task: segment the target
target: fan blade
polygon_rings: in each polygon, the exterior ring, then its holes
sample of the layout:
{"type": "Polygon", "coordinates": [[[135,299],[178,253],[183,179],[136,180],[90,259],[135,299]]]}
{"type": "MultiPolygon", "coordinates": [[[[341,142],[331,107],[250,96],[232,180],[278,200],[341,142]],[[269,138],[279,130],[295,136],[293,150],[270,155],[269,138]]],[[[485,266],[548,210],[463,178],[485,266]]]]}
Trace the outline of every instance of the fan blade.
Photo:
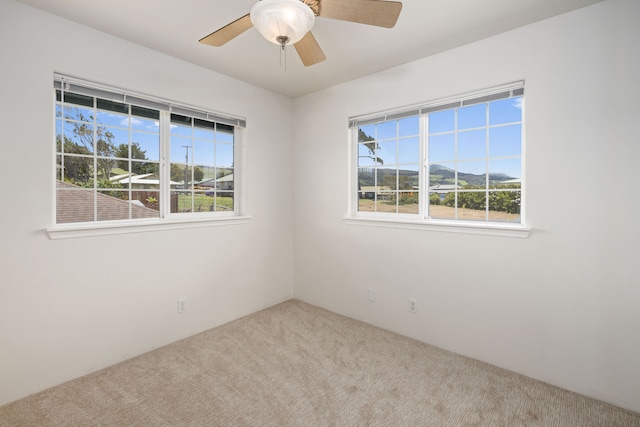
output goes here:
{"type": "Polygon", "coordinates": [[[294,46],[304,65],[305,66],[309,66],[323,61],[327,58],[324,53],[320,47],[312,33],[308,32],[301,40],[294,44],[294,46]]]}
{"type": "Polygon", "coordinates": [[[215,31],[207,36],[199,40],[201,43],[218,47],[223,45],[244,32],[253,26],[249,14],[244,16],[215,31]]]}
{"type": "Polygon", "coordinates": [[[402,8],[402,3],[395,1],[369,0],[320,0],[319,16],[323,17],[389,28],[394,27],[396,23],[402,8]]]}

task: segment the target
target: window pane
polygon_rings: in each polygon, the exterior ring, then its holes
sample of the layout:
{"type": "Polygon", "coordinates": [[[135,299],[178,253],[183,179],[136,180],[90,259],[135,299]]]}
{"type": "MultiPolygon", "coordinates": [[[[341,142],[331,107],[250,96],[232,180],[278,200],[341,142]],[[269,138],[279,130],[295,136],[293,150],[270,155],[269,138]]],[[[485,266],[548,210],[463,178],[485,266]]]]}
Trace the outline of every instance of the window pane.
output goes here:
{"type": "Polygon", "coordinates": [[[86,154],[94,153],[94,125],[89,123],[66,121],[65,120],[64,124],[65,152],[69,153],[86,154]]]}
{"type": "Polygon", "coordinates": [[[455,134],[451,133],[452,134],[444,134],[429,137],[429,149],[428,158],[429,162],[453,161],[455,158],[455,134]]]}
{"type": "Polygon", "coordinates": [[[360,197],[358,200],[358,211],[363,212],[374,212],[375,210],[375,201],[372,196],[372,198],[366,198],[360,197]]]}
{"type": "Polygon", "coordinates": [[[129,141],[129,131],[126,129],[99,126],[97,135],[99,144],[99,150],[98,155],[105,155],[105,152],[108,152],[107,145],[113,145],[117,146],[121,144],[128,145],[129,141]]]}
{"type": "Polygon", "coordinates": [[[132,127],[135,129],[146,130],[150,130],[151,127],[159,128],[159,123],[160,115],[159,111],[132,105],[131,108],[131,115],[136,117],[132,121],[132,127]]]}
{"type": "Polygon", "coordinates": [[[192,137],[192,119],[188,117],[172,114],[171,117],[171,123],[170,127],[171,131],[171,135],[175,135],[188,137],[192,137]]]}
{"type": "MultiPolygon", "coordinates": [[[[64,101],[65,103],[81,105],[81,106],[94,107],[94,98],[92,97],[68,92],[64,92],[64,101]]],[[[89,109],[84,111],[90,111],[89,109]]]]}
{"type": "Polygon", "coordinates": [[[436,188],[434,191],[430,191],[429,196],[429,217],[433,219],[446,219],[451,220],[455,219],[455,193],[450,191],[442,190],[436,188]]]}
{"type": "Polygon", "coordinates": [[[85,189],[66,183],[57,181],[56,204],[56,223],[61,223],[84,222],[94,221],[94,193],[92,189],[85,189]]]}
{"type": "Polygon", "coordinates": [[[112,174],[111,170],[116,167],[117,163],[116,159],[106,158],[97,158],[96,161],[97,170],[96,171],[96,177],[99,182],[100,187],[100,181],[107,181],[111,178],[112,174]]]}
{"type": "Polygon", "coordinates": [[[378,143],[378,151],[377,156],[381,159],[381,163],[385,165],[392,165],[397,163],[396,148],[397,144],[395,139],[390,141],[383,141],[378,143]]]}
{"type": "MultiPolygon", "coordinates": [[[[97,99],[97,109],[102,110],[111,111],[117,113],[125,114],[128,120],[129,109],[129,105],[109,100],[101,99],[97,99]]],[[[124,125],[127,126],[128,122],[124,125]]],[[[100,111],[98,114],[100,115],[100,111]]]]}
{"type": "Polygon", "coordinates": [[[197,118],[193,118],[193,122],[194,128],[199,129],[200,129],[207,132],[212,131],[215,129],[215,123],[211,121],[201,119],[197,118]]]}
{"type": "Polygon", "coordinates": [[[218,124],[216,128],[217,130],[215,134],[215,138],[217,142],[234,143],[234,132],[232,127],[222,125],[218,124]]]}
{"type": "Polygon", "coordinates": [[[132,158],[139,159],[145,159],[159,161],[160,159],[160,135],[156,134],[139,132],[132,132],[131,136],[132,146],[132,153],[131,151],[132,158]]]}
{"type": "Polygon", "coordinates": [[[211,122],[196,119],[194,130],[194,138],[204,139],[208,140],[213,141],[215,136],[214,127],[215,129],[215,124],[211,122]]]}
{"type": "Polygon", "coordinates": [[[359,127],[358,132],[358,142],[373,141],[375,138],[375,125],[371,124],[372,125],[368,125],[359,127]]]}
{"type": "Polygon", "coordinates": [[[486,125],[486,104],[479,104],[466,107],[462,107],[457,109],[458,117],[458,122],[457,129],[467,129],[481,127],[486,125]]]}
{"type": "Polygon", "coordinates": [[[113,127],[121,127],[127,129],[129,126],[129,116],[127,115],[118,114],[111,112],[98,111],[96,120],[98,124],[113,127]]]}
{"type": "Polygon", "coordinates": [[[486,129],[476,130],[460,132],[458,135],[458,159],[486,158],[487,154],[486,143],[486,129]]]}
{"type": "Polygon", "coordinates": [[[402,191],[398,193],[398,213],[415,214],[419,214],[419,193],[416,191],[402,191]]]}
{"type": "Polygon", "coordinates": [[[94,173],[94,166],[93,157],[83,156],[73,156],[67,155],[62,158],[63,180],[76,185],[84,187],[93,187],[94,173]]]}
{"type": "Polygon", "coordinates": [[[380,123],[376,125],[377,129],[376,139],[380,140],[383,139],[395,138],[397,135],[397,121],[396,120],[380,123]]]}
{"type": "Polygon", "coordinates": [[[172,163],[190,163],[192,158],[191,153],[192,142],[190,138],[185,138],[173,136],[171,137],[170,158],[172,163]]]}
{"type": "Polygon", "coordinates": [[[442,164],[434,164],[430,165],[429,170],[429,178],[430,186],[439,185],[450,185],[451,189],[455,188],[455,164],[451,163],[446,163],[442,164]]]}
{"type": "Polygon", "coordinates": [[[398,211],[395,199],[395,194],[391,192],[383,192],[379,194],[376,203],[376,212],[393,213],[397,213],[398,211]]]}
{"type": "Polygon", "coordinates": [[[419,135],[419,116],[412,116],[398,121],[399,127],[399,137],[419,135]]]}
{"type": "Polygon", "coordinates": [[[511,159],[491,160],[489,163],[490,183],[490,187],[507,188],[520,188],[521,184],[521,162],[520,157],[516,159],[511,159]]]}
{"type": "Polygon", "coordinates": [[[235,207],[234,197],[235,199],[235,193],[228,193],[222,196],[217,199],[216,207],[216,211],[234,211],[235,207]]]}
{"type": "Polygon", "coordinates": [[[223,169],[218,169],[217,177],[215,183],[215,187],[218,191],[218,195],[222,194],[226,191],[233,191],[234,189],[235,178],[234,175],[234,170],[229,168],[223,169]]]}
{"type": "Polygon", "coordinates": [[[377,180],[376,185],[384,187],[385,191],[392,190],[397,190],[397,175],[398,177],[397,169],[393,168],[379,168],[377,171],[377,180]]]}
{"type": "Polygon", "coordinates": [[[185,190],[172,190],[170,193],[170,213],[190,212],[191,208],[191,198],[189,192],[185,190]],[[188,210],[185,209],[188,208],[188,210]]]}
{"type": "Polygon", "coordinates": [[[358,171],[358,187],[359,197],[367,199],[373,199],[375,195],[375,174],[373,169],[367,168],[359,168],[358,171]]]}
{"type": "Polygon", "coordinates": [[[402,164],[411,163],[419,163],[420,159],[420,142],[418,137],[413,138],[403,138],[398,141],[398,163],[402,164]]]}
{"type": "Polygon", "coordinates": [[[406,166],[399,170],[398,183],[398,190],[408,190],[412,191],[417,192],[419,188],[419,177],[418,164],[413,166],[406,166]]]}
{"type": "Polygon", "coordinates": [[[198,190],[194,192],[194,212],[213,212],[215,209],[215,198],[206,195],[204,190],[198,190]]]}
{"type": "Polygon", "coordinates": [[[230,191],[218,191],[215,196],[211,196],[214,211],[221,212],[226,211],[226,212],[234,210],[234,193],[230,191]]]}
{"type": "Polygon", "coordinates": [[[374,142],[367,142],[358,144],[358,166],[373,166],[380,163],[380,159],[377,155],[377,144],[374,142]]]}
{"type": "Polygon", "coordinates": [[[159,133],[159,120],[153,120],[145,119],[138,117],[131,117],[131,127],[133,130],[142,131],[153,133],[159,133]]]}
{"type": "Polygon", "coordinates": [[[455,110],[451,109],[452,110],[448,110],[430,113],[428,116],[429,122],[429,134],[444,132],[452,132],[455,128],[455,110]]]}
{"type": "Polygon", "coordinates": [[[193,197],[191,191],[187,190],[177,190],[171,192],[172,197],[171,208],[171,213],[183,213],[192,212],[193,197]]]}
{"type": "Polygon", "coordinates": [[[517,97],[496,101],[489,103],[489,124],[492,125],[502,124],[516,122],[520,122],[522,119],[522,97],[517,97]]]}
{"type": "Polygon", "coordinates": [[[489,221],[515,222],[520,223],[521,191],[496,191],[489,193],[489,221]]]}
{"type": "Polygon", "coordinates": [[[159,172],[159,164],[151,162],[143,162],[131,161],[132,173],[124,176],[121,179],[117,178],[114,179],[126,188],[130,188],[134,190],[159,190],[160,185],[159,172]]]}
{"type": "Polygon", "coordinates": [[[489,129],[489,153],[490,157],[513,156],[521,156],[521,150],[522,126],[518,124],[497,127],[489,129]]]}
{"type": "MultiPolygon", "coordinates": [[[[111,175],[109,179],[114,186],[118,185],[122,188],[128,188],[131,175],[129,172],[130,168],[130,161],[126,159],[121,160],[116,160],[115,165],[111,170],[111,175]]],[[[134,171],[141,166],[138,164],[134,164],[133,167],[134,171]]]]}
{"type": "Polygon", "coordinates": [[[195,140],[193,144],[193,163],[194,163],[202,167],[204,166],[211,167],[215,167],[215,160],[214,145],[213,141],[195,140]]]}
{"type": "Polygon", "coordinates": [[[457,219],[461,220],[486,221],[486,192],[468,192],[462,191],[457,193],[457,219]]]}
{"type": "Polygon", "coordinates": [[[121,190],[98,190],[96,195],[97,209],[97,221],[126,220],[130,218],[130,208],[131,204],[128,200],[128,193],[121,190]]]}
{"type": "Polygon", "coordinates": [[[471,162],[462,162],[458,164],[458,182],[459,187],[468,189],[473,188],[486,188],[486,170],[487,166],[485,161],[473,161],[471,162]]]}
{"type": "Polygon", "coordinates": [[[131,204],[131,213],[133,219],[144,218],[155,218],[159,217],[160,195],[159,191],[132,191],[131,195],[132,199],[131,204]]]}
{"type": "Polygon", "coordinates": [[[228,168],[234,166],[234,150],[233,145],[228,144],[224,143],[216,143],[215,147],[216,165],[219,168],[228,168]]]}

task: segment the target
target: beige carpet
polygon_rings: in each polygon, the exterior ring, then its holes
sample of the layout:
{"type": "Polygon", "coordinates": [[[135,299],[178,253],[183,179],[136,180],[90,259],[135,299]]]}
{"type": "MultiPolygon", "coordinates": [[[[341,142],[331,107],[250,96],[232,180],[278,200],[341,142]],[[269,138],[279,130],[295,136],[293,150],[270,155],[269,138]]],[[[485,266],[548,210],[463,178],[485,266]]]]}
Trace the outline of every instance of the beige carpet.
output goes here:
{"type": "Polygon", "coordinates": [[[640,415],[591,399],[349,319],[295,300],[284,303],[103,370],[34,395],[0,408],[0,425],[8,426],[317,426],[640,426],[640,415]]]}

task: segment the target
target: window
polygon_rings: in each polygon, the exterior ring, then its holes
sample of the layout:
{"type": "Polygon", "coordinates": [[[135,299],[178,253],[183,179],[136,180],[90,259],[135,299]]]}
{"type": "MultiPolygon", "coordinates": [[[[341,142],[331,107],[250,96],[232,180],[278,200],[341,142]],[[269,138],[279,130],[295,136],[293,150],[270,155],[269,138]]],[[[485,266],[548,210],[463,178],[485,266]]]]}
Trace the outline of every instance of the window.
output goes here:
{"type": "Polygon", "coordinates": [[[244,120],[224,116],[94,85],[57,75],[54,79],[55,102],[56,186],[55,224],[98,223],[116,221],[133,223],[151,220],[162,221],[172,219],[191,220],[239,215],[236,182],[236,136],[239,128],[245,126],[244,120]]]}
{"type": "Polygon", "coordinates": [[[351,118],[352,138],[354,142],[353,217],[418,221],[431,224],[449,224],[486,226],[523,224],[522,202],[523,198],[523,110],[524,88],[521,82],[454,99],[450,99],[387,113],[351,118]]]}

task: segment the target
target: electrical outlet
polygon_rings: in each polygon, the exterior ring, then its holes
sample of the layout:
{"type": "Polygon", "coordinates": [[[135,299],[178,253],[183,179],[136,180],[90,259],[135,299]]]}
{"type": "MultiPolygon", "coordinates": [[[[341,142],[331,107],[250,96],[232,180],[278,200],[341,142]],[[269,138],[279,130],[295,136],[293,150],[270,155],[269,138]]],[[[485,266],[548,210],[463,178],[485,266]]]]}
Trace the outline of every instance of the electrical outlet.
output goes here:
{"type": "Polygon", "coordinates": [[[177,304],[178,302],[178,313],[184,313],[186,310],[186,298],[180,298],[182,299],[178,299],[177,304]]]}
{"type": "Polygon", "coordinates": [[[408,299],[408,310],[409,312],[414,314],[417,313],[417,301],[414,299],[410,299],[412,298],[408,299]]]}
{"type": "Polygon", "coordinates": [[[375,302],[376,300],[376,291],[373,289],[369,289],[368,292],[368,300],[371,302],[375,302]]]}

